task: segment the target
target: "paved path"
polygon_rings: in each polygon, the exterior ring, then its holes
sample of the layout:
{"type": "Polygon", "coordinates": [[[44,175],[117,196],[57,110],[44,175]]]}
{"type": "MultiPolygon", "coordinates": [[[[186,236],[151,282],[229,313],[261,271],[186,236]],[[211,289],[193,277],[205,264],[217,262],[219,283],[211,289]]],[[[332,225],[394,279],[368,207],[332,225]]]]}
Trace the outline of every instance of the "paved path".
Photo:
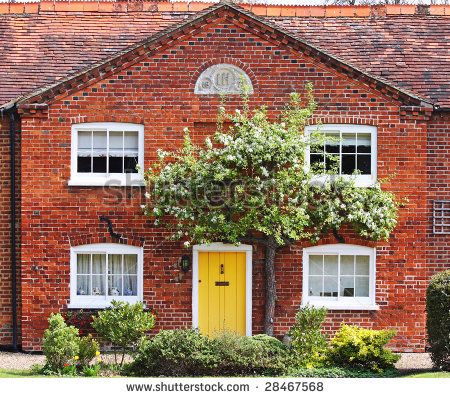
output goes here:
{"type": "Polygon", "coordinates": [[[0,368],[7,369],[19,369],[24,370],[29,369],[32,365],[36,364],[43,365],[45,362],[45,357],[42,355],[33,355],[29,354],[19,353],[4,352],[0,351],[0,368]]]}
{"type": "Polygon", "coordinates": [[[428,353],[403,353],[400,360],[396,363],[396,368],[400,370],[431,370],[433,366],[431,359],[428,353]]]}

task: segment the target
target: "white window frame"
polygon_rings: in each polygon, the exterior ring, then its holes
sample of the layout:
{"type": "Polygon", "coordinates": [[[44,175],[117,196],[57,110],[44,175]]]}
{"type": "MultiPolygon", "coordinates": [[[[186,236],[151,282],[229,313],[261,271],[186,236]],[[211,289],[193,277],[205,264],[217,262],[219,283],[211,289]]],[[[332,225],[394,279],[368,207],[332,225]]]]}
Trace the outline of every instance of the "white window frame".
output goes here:
{"type": "MultiPolygon", "coordinates": [[[[340,175],[345,178],[355,178],[355,185],[361,187],[366,187],[373,186],[377,180],[377,127],[369,125],[345,124],[325,124],[321,125],[310,125],[305,127],[305,135],[308,139],[314,131],[325,132],[330,130],[335,131],[340,131],[341,134],[350,133],[369,133],[371,136],[371,175],[358,175],[354,176],[350,175],[340,175]]],[[[327,175],[321,176],[318,175],[314,177],[314,182],[323,183],[331,176],[327,175]]],[[[308,170],[310,165],[310,150],[309,146],[306,150],[306,154],[305,159],[308,170]]]]}
{"type": "MultiPolygon", "coordinates": [[[[84,123],[72,125],[71,148],[71,177],[68,183],[69,186],[144,186],[143,172],[144,158],[144,126],[139,124],[108,122],[99,123],[84,123]],[[91,131],[93,130],[120,131],[138,131],[138,163],[139,169],[138,173],[80,173],[77,171],[78,131],[91,131]]],[[[107,150],[109,150],[109,134],[107,134],[107,150]]]]}
{"type": "MultiPolygon", "coordinates": [[[[100,243],[98,244],[91,244],[71,247],[70,252],[70,302],[67,308],[84,308],[101,309],[110,306],[112,300],[123,301],[131,303],[143,302],[143,248],[124,244],[106,243],[100,243]],[[138,259],[137,270],[137,296],[108,296],[108,286],[105,285],[105,296],[93,296],[95,295],[83,296],[77,295],[77,254],[136,254],[138,259]]],[[[106,260],[105,275],[106,279],[108,274],[108,260],[106,260]]]]}
{"type": "MultiPolygon", "coordinates": [[[[347,244],[329,244],[310,247],[303,249],[303,269],[302,306],[311,305],[318,307],[323,307],[333,310],[378,310],[379,308],[376,302],[376,248],[347,244]],[[369,297],[326,297],[308,296],[309,288],[309,255],[362,255],[369,256],[370,260],[369,277],[369,297]]],[[[338,281],[340,277],[340,266],[338,272],[338,281]]]]}

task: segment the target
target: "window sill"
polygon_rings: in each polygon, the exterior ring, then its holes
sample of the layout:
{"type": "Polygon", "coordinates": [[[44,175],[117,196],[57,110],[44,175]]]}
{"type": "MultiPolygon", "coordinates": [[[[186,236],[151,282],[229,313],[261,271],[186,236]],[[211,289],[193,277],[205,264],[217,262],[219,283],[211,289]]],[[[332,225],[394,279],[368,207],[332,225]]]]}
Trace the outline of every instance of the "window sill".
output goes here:
{"type": "MultiPolygon", "coordinates": [[[[355,187],[373,187],[376,182],[376,177],[372,175],[355,175],[357,176],[349,175],[341,175],[340,177],[344,178],[345,180],[349,180],[354,179],[355,187]]],[[[312,184],[322,185],[334,178],[339,176],[329,175],[314,175],[312,178],[312,184]]]]}
{"type": "Polygon", "coordinates": [[[85,178],[78,177],[72,178],[68,181],[68,186],[85,186],[104,187],[133,186],[140,187],[145,186],[145,181],[141,177],[133,179],[126,177],[114,177],[106,178],[108,177],[100,178],[85,178]]]}
{"type": "Polygon", "coordinates": [[[100,300],[96,299],[72,300],[67,306],[68,309],[104,309],[110,307],[113,300],[119,301],[123,301],[131,304],[136,303],[142,301],[142,299],[136,296],[120,296],[113,298],[106,300],[107,299],[100,300]]]}
{"type": "Polygon", "coordinates": [[[379,310],[379,306],[375,304],[369,304],[354,302],[355,303],[345,302],[336,302],[324,300],[310,300],[302,302],[302,307],[309,305],[316,307],[323,307],[330,310],[358,310],[375,311],[379,310]]]}

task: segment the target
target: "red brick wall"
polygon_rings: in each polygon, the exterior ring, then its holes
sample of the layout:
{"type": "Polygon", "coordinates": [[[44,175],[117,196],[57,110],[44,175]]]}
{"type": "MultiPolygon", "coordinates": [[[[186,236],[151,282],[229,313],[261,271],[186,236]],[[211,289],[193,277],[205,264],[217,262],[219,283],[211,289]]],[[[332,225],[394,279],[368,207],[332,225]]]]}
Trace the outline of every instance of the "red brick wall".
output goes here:
{"type": "MultiPolygon", "coordinates": [[[[306,81],[313,81],[319,108],[317,115],[326,123],[351,123],[372,124],[378,126],[378,174],[380,178],[396,174],[385,187],[394,191],[401,197],[407,196],[411,203],[401,211],[399,224],[389,243],[378,244],[377,267],[377,301],[380,305],[380,311],[330,311],[327,330],[335,330],[343,320],[374,328],[393,327],[400,332],[393,346],[403,350],[423,350],[425,333],[424,295],[427,276],[425,257],[426,223],[426,125],[422,122],[400,119],[398,103],[372,91],[312,60],[246,32],[228,22],[209,25],[191,37],[178,41],[123,71],[51,105],[47,118],[25,116],[22,125],[22,233],[23,347],[27,350],[38,350],[49,313],[65,309],[69,298],[69,250],[72,242],[96,242],[109,239],[105,227],[98,220],[99,215],[109,215],[117,232],[126,236],[144,239],[144,298],[148,305],[157,311],[157,328],[189,327],[191,323],[191,272],[180,282],[176,282],[178,271],[176,263],[182,252],[180,244],[164,242],[167,231],[155,227],[141,215],[139,205],[143,200],[143,193],[138,188],[108,189],[89,187],[67,187],[70,174],[71,123],[110,121],[140,123],[145,125],[145,162],[148,166],[155,157],[156,148],[170,149],[181,145],[184,127],[189,127],[197,138],[203,135],[200,125],[214,122],[218,101],[217,97],[193,95],[195,78],[204,68],[204,63],[228,62],[244,68],[253,80],[255,92],[251,99],[251,105],[270,104],[270,111],[279,111],[293,90],[302,90],[306,81]]],[[[275,322],[276,335],[281,335],[292,325],[293,317],[300,304],[302,279],[301,245],[280,251],[277,260],[278,301],[275,322]]],[[[262,250],[254,252],[253,317],[253,332],[262,332],[263,293],[262,250]]],[[[240,105],[232,98],[229,103],[230,110],[240,105]]],[[[348,243],[355,242],[350,236],[348,243]]]]}
{"type": "Polygon", "coordinates": [[[429,212],[429,221],[428,238],[429,248],[427,258],[429,265],[430,276],[442,270],[450,268],[450,235],[434,235],[432,227],[432,212],[433,200],[450,200],[450,145],[449,141],[450,135],[450,113],[437,114],[430,120],[428,130],[428,162],[429,184],[429,200],[428,204],[429,212]]]}

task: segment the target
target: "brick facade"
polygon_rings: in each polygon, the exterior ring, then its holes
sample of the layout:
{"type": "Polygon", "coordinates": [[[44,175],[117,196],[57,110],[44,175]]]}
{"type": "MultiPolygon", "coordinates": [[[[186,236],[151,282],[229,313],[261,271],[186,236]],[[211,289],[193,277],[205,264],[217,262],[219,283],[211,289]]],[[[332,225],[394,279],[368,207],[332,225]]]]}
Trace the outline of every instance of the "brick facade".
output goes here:
{"type": "Polygon", "coordinates": [[[434,115],[428,124],[428,163],[429,193],[428,198],[429,220],[427,235],[428,250],[427,255],[428,266],[430,275],[449,268],[450,260],[450,235],[434,235],[433,230],[432,209],[434,200],[450,200],[450,159],[448,155],[450,148],[449,140],[450,132],[450,114],[443,113],[434,115]]]}
{"type": "MultiPolygon", "coordinates": [[[[240,66],[252,77],[255,92],[250,105],[270,104],[270,112],[279,112],[293,90],[302,90],[306,81],[313,81],[318,108],[317,117],[325,123],[354,123],[375,125],[378,129],[378,174],[380,178],[395,175],[384,187],[411,201],[401,211],[399,223],[389,242],[377,243],[377,301],[380,311],[330,311],[326,329],[335,331],[343,320],[374,328],[393,327],[399,332],[393,346],[404,351],[422,351],[425,346],[425,292],[428,276],[426,257],[427,222],[427,125],[423,118],[401,115],[401,103],[362,84],[305,55],[293,51],[275,40],[262,39],[230,20],[222,18],[211,22],[193,32],[189,32],[162,48],[93,84],[50,104],[47,113],[22,113],[21,191],[22,201],[21,227],[22,231],[21,259],[22,315],[22,346],[25,351],[39,350],[48,314],[65,309],[69,299],[69,248],[74,244],[111,241],[104,224],[99,222],[99,215],[111,217],[115,230],[134,242],[142,242],[144,249],[144,300],[157,313],[157,328],[189,327],[191,323],[191,271],[179,282],[177,261],[184,252],[180,244],[165,242],[167,231],[155,227],[141,215],[139,206],[144,199],[141,188],[68,187],[70,168],[71,125],[75,122],[117,121],[143,124],[145,128],[145,165],[154,161],[157,148],[170,149],[182,144],[183,127],[189,127],[198,141],[214,128],[218,97],[194,95],[195,78],[208,64],[225,61],[240,66]]],[[[280,252],[277,258],[278,301],[276,310],[275,333],[281,336],[290,327],[301,300],[302,268],[302,243],[280,252]]],[[[253,279],[253,332],[261,332],[264,300],[262,261],[263,251],[255,246],[253,279]]],[[[356,239],[349,231],[346,243],[370,244],[356,239]]],[[[240,102],[233,98],[227,103],[231,110],[238,107],[240,102]]],[[[332,238],[319,243],[334,243],[332,238]]]]}
{"type": "MultiPolygon", "coordinates": [[[[377,247],[376,274],[376,299],[379,311],[330,310],[325,328],[328,333],[338,329],[342,321],[372,328],[394,328],[399,332],[391,346],[400,351],[423,351],[426,346],[425,292],[430,276],[449,267],[449,235],[433,235],[432,201],[450,199],[449,113],[420,107],[421,98],[450,109],[448,90],[448,43],[435,43],[448,29],[449,6],[427,6],[425,15],[414,5],[358,7],[303,7],[248,5],[243,6],[262,18],[250,19],[247,12],[210,7],[218,12],[209,15],[206,3],[128,2],[45,2],[0,4],[0,36],[11,45],[0,49],[0,104],[59,78],[60,84],[48,90],[41,90],[19,104],[20,123],[17,127],[16,155],[18,290],[19,343],[25,351],[40,351],[49,313],[68,310],[70,273],[70,247],[111,241],[144,247],[144,300],[157,316],[156,329],[192,326],[192,272],[180,273],[179,258],[187,252],[181,244],[167,241],[168,229],[158,228],[140,213],[145,191],[138,187],[69,187],[71,152],[71,127],[73,123],[94,122],[138,123],[145,126],[145,167],[155,161],[157,149],[174,149],[182,143],[184,127],[188,127],[198,143],[214,131],[219,97],[194,95],[195,80],[208,66],[228,62],[246,71],[254,87],[250,106],[268,104],[270,115],[277,115],[294,89],[302,92],[306,81],[313,82],[318,109],[313,123],[369,124],[377,127],[377,178],[392,177],[383,186],[410,202],[400,210],[399,224],[388,242],[366,242],[347,230],[342,233],[347,243],[377,247]],[[65,79],[67,75],[171,26],[180,26],[191,14],[202,15],[201,19],[123,55],[109,60],[88,73],[65,79]],[[303,38],[373,74],[367,75],[305,43],[298,42],[292,36],[303,38]],[[113,239],[99,216],[108,216],[122,240],[113,239]],[[425,72],[417,61],[416,40],[428,65],[425,72]],[[36,43],[36,57],[30,57],[31,45],[22,51],[23,42],[36,43]],[[382,76],[415,96],[373,77],[382,76]],[[401,36],[408,26],[409,39],[402,42],[401,36]],[[41,37],[42,33],[54,29],[54,36],[41,37]],[[48,52],[64,63],[46,59],[48,52]],[[278,26],[288,30],[288,34],[280,34],[278,26]],[[42,73],[29,73],[43,67],[42,73]],[[86,53],[80,54],[79,42],[86,53]]],[[[0,348],[12,344],[9,119],[7,113],[0,113],[0,348]]],[[[282,336],[291,326],[302,299],[302,250],[310,244],[300,242],[277,253],[276,264],[277,296],[275,335],[282,336]]],[[[253,333],[263,332],[264,296],[263,247],[253,246],[253,333]]],[[[226,104],[231,110],[240,106],[240,101],[233,95],[226,104]]],[[[333,237],[327,237],[318,244],[337,243],[333,237]]]]}

